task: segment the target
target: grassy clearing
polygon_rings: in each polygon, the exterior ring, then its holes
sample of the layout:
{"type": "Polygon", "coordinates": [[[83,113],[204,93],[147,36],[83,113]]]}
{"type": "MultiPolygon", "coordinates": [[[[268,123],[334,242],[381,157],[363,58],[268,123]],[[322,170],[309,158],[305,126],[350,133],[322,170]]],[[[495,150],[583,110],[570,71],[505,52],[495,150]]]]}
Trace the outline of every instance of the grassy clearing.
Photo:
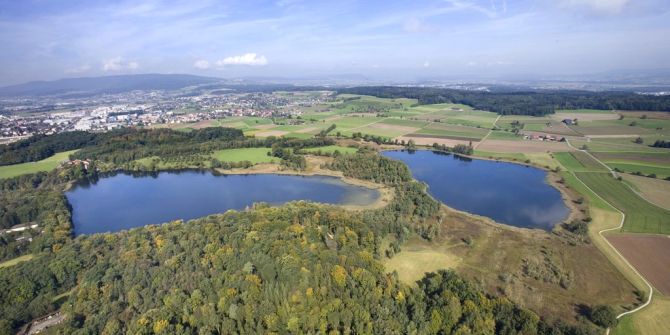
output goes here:
{"type": "Polygon", "coordinates": [[[34,254],[29,254],[21,256],[20,256],[6,261],[1,263],[0,264],[0,269],[10,267],[15,265],[21,262],[28,261],[34,258],[34,254]]]}
{"type": "Polygon", "coordinates": [[[36,162],[32,162],[10,165],[0,167],[0,179],[5,178],[9,178],[25,174],[36,173],[42,171],[49,171],[57,167],[61,162],[69,160],[69,156],[77,150],[73,150],[71,151],[61,152],[42,160],[36,162]]]}
{"type": "Polygon", "coordinates": [[[652,204],[641,198],[620,181],[616,180],[610,175],[606,173],[576,172],[579,178],[602,197],[614,206],[626,214],[626,218],[622,231],[631,232],[647,233],[670,234],[670,223],[668,219],[670,216],[670,211],[661,208],[652,204]]]}
{"type": "Polygon", "coordinates": [[[326,146],[313,148],[303,149],[303,151],[308,152],[317,152],[319,151],[323,153],[332,153],[336,151],[339,151],[340,153],[344,153],[348,154],[355,153],[359,150],[358,149],[353,147],[347,147],[335,145],[330,145],[332,146],[326,146]]]}
{"type": "Polygon", "coordinates": [[[543,167],[551,169],[555,169],[556,167],[560,166],[560,163],[548,153],[526,153],[525,156],[530,160],[532,164],[543,167]]]}
{"type": "Polygon", "coordinates": [[[474,155],[477,156],[492,159],[502,159],[516,161],[524,161],[527,159],[524,153],[515,153],[491,152],[478,150],[474,150],[474,155]]]}
{"type": "Polygon", "coordinates": [[[402,247],[402,251],[390,259],[385,259],[384,264],[386,268],[389,272],[397,271],[399,279],[407,284],[412,284],[421,279],[428,272],[434,272],[441,269],[452,269],[462,262],[460,258],[448,252],[449,247],[445,246],[436,246],[428,242],[417,237],[411,237],[402,247]]]}
{"type": "MultiPolygon", "coordinates": [[[[434,240],[432,250],[444,253],[461,260],[454,269],[460,274],[475,281],[490,292],[497,292],[532,309],[541,316],[567,319],[575,316],[575,304],[605,304],[617,306],[628,305],[635,300],[632,293],[633,287],[592,244],[583,244],[567,247],[564,240],[553,235],[535,231],[508,229],[495,225],[487,224],[475,218],[456,213],[447,213],[442,226],[440,238],[434,240]],[[523,265],[527,263],[540,265],[535,269],[547,276],[539,280],[525,273],[523,265]],[[566,276],[575,280],[568,279],[567,288],[563,288],[558,282],[557,277],[566,276]]],[[[401,251],[396,257],[402,255],[406,250],[404,244],[401,251]]]]}
{"type": "Polygon", "coordinates": [[[266,163],[275,162],[279,160],[275,157],[267,156],[271,149],[267,148],[242,148],[240,149],[230,149],[215,151],[211,156],[223,162],[234,162],[249,161],[254,164],[261,163],[266,163]]]}

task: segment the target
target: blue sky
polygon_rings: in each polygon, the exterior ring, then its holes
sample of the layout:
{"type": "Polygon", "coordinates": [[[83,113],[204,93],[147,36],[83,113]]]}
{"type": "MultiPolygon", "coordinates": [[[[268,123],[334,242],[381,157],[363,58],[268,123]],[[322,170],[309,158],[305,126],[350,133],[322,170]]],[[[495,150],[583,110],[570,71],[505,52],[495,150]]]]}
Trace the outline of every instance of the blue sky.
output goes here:
{"type": "Polygon", "coordinates": [[[582,74],[624,69],[670,68],[670,2],[666,0],[517,0],[367,1],[312,1],[290,0],[266,1],[134,1],[0,0],[0,84],[67,77],[133,73],[189,73],[224,77],[257,76],[307,77],[347,73],[382,79],[410,79],[419,78],[582,74]]]}

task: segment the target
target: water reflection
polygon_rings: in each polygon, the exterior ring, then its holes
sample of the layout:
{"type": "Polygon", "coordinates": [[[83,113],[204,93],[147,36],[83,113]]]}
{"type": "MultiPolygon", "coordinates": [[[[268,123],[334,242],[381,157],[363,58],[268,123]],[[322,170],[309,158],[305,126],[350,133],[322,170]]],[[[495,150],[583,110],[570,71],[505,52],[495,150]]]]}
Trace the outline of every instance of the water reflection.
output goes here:
{"type": "Polygon", "coordinates": [[[178,219],[186,220],[222,212],[231,209],[242,209],[256,202],[264,202],[275,205],[297,200],[306,200],[323,203],[367,205],[377,200],[379,196],[379,191],[343,183],[339,178],[322,176],[254,175],[217,175],[207,171],[192,171],[188,170],[153,173],[117,173],[77,183],[66,195],[73,209],[73,221],[76,235],[100,232],[116,231],[144,225],[160,223],[178,219]]]}
{"type": "Polygon", "coordinates": [[[407,164],[415,178],[426,183],[429,187],[429,192],[437,199],[454,208],[472,213],[489,217],[499,222],[521,227],[538,228],[549,230],[566,218],[569,212],[562,200],[560,192],[546,183],[546,172],[540,169],[509,163],[473,159],[448,153],[424,150],[412,151],[389,151],[382,154],[387,157],[400,160],[407,164]]]}

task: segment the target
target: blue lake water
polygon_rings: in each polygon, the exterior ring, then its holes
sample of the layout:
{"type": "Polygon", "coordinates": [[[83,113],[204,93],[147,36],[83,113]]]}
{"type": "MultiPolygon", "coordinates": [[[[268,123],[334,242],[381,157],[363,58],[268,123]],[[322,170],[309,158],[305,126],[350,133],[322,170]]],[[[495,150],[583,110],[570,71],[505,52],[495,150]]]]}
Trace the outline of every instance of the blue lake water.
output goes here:
{"type": "Polygon", "coordinates": [[[378,191],[344,183],[339,178],[323,176],[298,176],[265,174],[253,175],[215,175],[210,172],[194,171],[183,171],[179,172],[163,172],[152,175],[147,174],[135,175],[123,173],[101,178],[94,183],[81,181],[65,194],[72,207],[75,235],[105,232],[113,232],[149,224],[156,224],[179,219],[187,220],[234,209],[242,209],[256,202],[265,202],[275,205],[297,200],[306,200],[323,203],[367,205],[377,200],[380,195],[378,191]]]}
{"type": "Polygon", "coordinates": [[[415,179],[427,183],[429,194],[452,208],[492,218],[498,222],[521,227],[551,230],[555,224],[562,222],[568,216],[569,211],[562,199],[560,192],[546,182],[546,172],[540,169],[510,163],[471,159],[459,156],[425,150],[417,151],[389,151],[382,153],[386,157],[403,161],[410,169],[415,179]]]}

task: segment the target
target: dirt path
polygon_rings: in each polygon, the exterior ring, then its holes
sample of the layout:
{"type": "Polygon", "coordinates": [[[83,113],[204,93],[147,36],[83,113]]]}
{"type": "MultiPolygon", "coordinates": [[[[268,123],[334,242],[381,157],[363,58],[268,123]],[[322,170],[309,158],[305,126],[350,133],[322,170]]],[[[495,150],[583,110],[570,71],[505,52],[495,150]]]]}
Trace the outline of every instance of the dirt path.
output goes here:
{"type": "Polygon", "coordinates": [[[33,322],[30,327],[25,334],[30,335],[37,334],[47,329],[48,328],[59,324],[65,320],[66,316],[65,314],[58,312],[47,316],[33,322]]]}
{"type": "MultiPolygon", "coordinates": [[[[494,129],[490,129],[488,133],[475,145],[474,149],[477,149],[481,143],[482,143],[489,137],[493,130],[494,129]]],[[[501,115],[498,115],[496,119],[493,123],[493,127],[496,127],[497,121],[500,119],[501,115]]]]}

